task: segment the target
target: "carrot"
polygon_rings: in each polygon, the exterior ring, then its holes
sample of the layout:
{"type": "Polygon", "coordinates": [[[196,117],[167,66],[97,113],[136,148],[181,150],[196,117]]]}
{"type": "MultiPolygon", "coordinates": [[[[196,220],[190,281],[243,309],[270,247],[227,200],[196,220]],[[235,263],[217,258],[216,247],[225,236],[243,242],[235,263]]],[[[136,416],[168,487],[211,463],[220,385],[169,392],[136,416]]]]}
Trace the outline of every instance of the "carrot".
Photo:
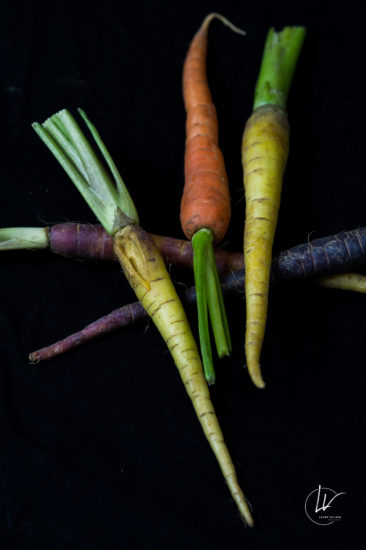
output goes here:
{"type": "MultiPolygon", "coordinates": [[[[281,252],[272,259],[272,282],[286,282],[323,276],[323,280],[337,273],[341,273],[361,267],[366,264],[366,228],[362,227],[353,230],[345,231],[303,243],[281,252]]],[[[46,227],[17,227],[0,229],[0,251],[26,249],[48,249],[55,254],[83,259],[95,259],[108,261],[117,260],[113,247],[114,240],[100,225],[82,224],[68,222],[46,227]]],[[[192,246],[189,241],[149,233],[151,237],[163,256],[166,263],[188,268],[193,267],[193,255],[192,246]]],[[[214,249],[215,260],[220,277],[244,268],[243,254],[238,252],[230,252],[223,249],[214,249]]],[[[235,288],[230,282],[225,282],[225,289],[235,288]]],[[[244,286],[244,273],[237,277],[244,286]]]]}
{"type": "Polygon", "coordinates": [[[205,435],[214,453],[230,491],[243,519],[248,525],[253,526],[253,520],[243,493],[238,483],[235,470],[213,407],[203,372],[198,350],[184,311],[159,251],[149,235],[138,224],[138,216],[131,198],[111,158],[96,129],[88,119],[83,111],[80,112],[105,159],[115,180],[115,187],[104,167],[96,157],[76,122],[67,110],[63,110],[49,119],[43,125],[33,124],[34,128],[65,169],[109,234],[114,237],[114,251],[129,282],[145,310],[150,316],[166,343],[177,367],[205,435]]]}
{"type": "MultiPolygon", "coordinates": [[[[281,252],[272,262],[272,284],[309,279],[314,285],[363,293],[366,286],[365,277],[357,274],[342,272],[362,266],[366,261],[366,227],[350,231],[346,231],[311,241],[281,252]]],[[[113,239],[99,226],[68,223],[42,228],[12,228],[0,229],[0,250],[14,248],[50,248],[51,252],[81,257],[95,257],[106,260],[116,259],[113,249],[113,239]]],[[[103,334],[132,324],[149,317],[139,302],[117,309],[88,325],[79,331],[41,349],[28,354],[30,361],[36,363],[64,353],[103,334]]],[[[243,257],[240,253],[230,253],[224,250],[216,250],[215,255],[219,273],[226,276],[222,281],[223,294],[244,294],[244,280],[243,257]]],[[[192,247],[188,241],[155,235],[150,235],[166,260],[185,267],[192,267],[192,247]]],[[[182,296],[187,304],[193,304],[196,299],[195,287],[186,290],[182,296]]]]}
{"type": "Polygon", "coordinates": [[[218,146],[218,128],[216,112],[207,82],[206,69],[207,39],[209,26],[215,17],[236,32],[246,34],[231,24],[227,19],[216,13],[211,13],[205,19],[190,44],[183,67],[183,95],[187,117],[186,121],[185,172],[185,182],[181,204],[180,218],[183,231],[192,242],[194,253],[194,271],[197,294],[198,321],[201,350],[206,378],[210,385],[215,381],[208,322],[210,318],[219,358],[231,352],[230,334],[221,290],[213,253],[213,244],[219,243],[225,235],[231,216],[229,190],[223,155],[218,146]]]}
{"type": "Polygon", "coordinates": [[[268,293],[272,248],[279,209],[283,175],[287,160],[289,140],[289,128],[285,109],[287,96],[295,67],[305,34],[304,27],[287,27],[278,34],[271,28],[266,39],[259,77],[256,86],[253,113],[245,125],[242,144],[242,158],[246,204],[244,238],[244,259],[246,274],[245,290],[246,296],[246,323],[245,350],[248,369],[252,380],[258,388],[263,388],[265,384],[261,372],[259,360],[264,336],[268,303],[268,293]]]}
{"type": "Polygon", "coordinates": [[[366,293],[366,276],[361,274],[355,273],[344,273],[340,274],[336,274],[326,277],[322,277],[312,280],[311,283],[317,286],[339,290],[354,291],[352,292],[366,293]]]}
{"type": "Polygon", "coordinates": [[[93,340],[103,334],[105,334],[126,326],[130,326],[139,321],[146,320],[150,318],[140,302],[135,302],[116,309],[77,331],[54,343],[29,353],[28,357],[31,364],[37,364],[42,361],[48,360],[72,350],[83,344],[93,340]]]}
{"type": "MultiPolygon", "coordinates": [[[[63,354],[104,334],[136,323],[148,319],[148,315],[140,302],[135,302],[116,309],[84,327],[80,330],[67,336],[59,341],[29,353],[29,359],[30,363],[35,364],[63,354]]],[[[312,279],[308,282],[316,286],[340,290],[344,290],[362,293],[366,293],[366,276],[354,273],[344,273],[316,279],[312,279]]],[[[222,286],[224,293],[242,293],[244,290],[244,275],[243,270],[239,270],[232,274],[226,278],[222,286]]],[[[186,303],[191,304],[195,302],[196,298],[195,288],[193,287],[184,292],[183,297],[186,303]]]]}
{"type": "Polygon", "coordinates": [[[209,229],[213,232],[214,244],[219,243],[225,235],[230,219],[230,198],[227,178],[223,156],[218,146],[218,127],[216,111],[207,82],[206,69],[207,39],[209,26],[213,19],[217,18],[237,33],[246,34],[230,23],[226,18],[216,13],[210,13],[205,19],[190,44],[183,67],[183,94],[186,113],[185,183],[181,205],[181,220],[182,228],[187,238],[191,239],[196,232],[203,228],[209,229]]]}
{"type": "Polygon", "coordinates": [[[226,446],[211,402],[207,385],[203,375],[201,363],[198,351],[182,306],[171,281],[163,260],[156,247],[147,234],[139,227],[128,226],[119,231],[115,238],[115,250],[127,277],[146,312],[150,315],[169,348],[200,422],[205,435],[216,457],[234,499],[243,518],[250,525],[254,524],[244,496],[237,481],[235,470],[226,446]],[[135,273],[136,265],[138,274],[137,278],[135,273]]]}

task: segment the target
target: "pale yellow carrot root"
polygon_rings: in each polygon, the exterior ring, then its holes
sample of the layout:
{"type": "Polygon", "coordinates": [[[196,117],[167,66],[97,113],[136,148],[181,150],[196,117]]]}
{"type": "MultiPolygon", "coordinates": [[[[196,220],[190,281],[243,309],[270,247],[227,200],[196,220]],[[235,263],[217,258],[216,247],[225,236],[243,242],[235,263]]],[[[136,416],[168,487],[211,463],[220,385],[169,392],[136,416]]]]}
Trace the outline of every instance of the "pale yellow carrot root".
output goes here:
{"type": "Polygon", "coordinates": [[[42,125],[35,123],[33,127],[61,164],[103,225],[104,229],[114,237],[114,251],[120,262],[127,278],[143,306],[153,320],[169,348],[191,399],[204,432],[215,455],[242,517],[251,527],[253,523],[251,514],[237,480],[235,470],[213,408],[197,348],[182,306],[164,264],[161,254],[149,235],[138,224],[138,216],[135,206],[117,169],[97,130],[83,111],[79,110],[108,166],[108,171],[96,156],[72,115],[65,109],[51,117],[42,125]],[[109,172],[114,176],[112,182],[109,172]]]}
{"type": "Polygon", "coordinates": [[[330,276],[318,278],[311,281],[311,283],[317,286],[342,290],[352,291],[362,293],[366,293],[366,276],[364,275],[353,273],[346,273],[342,274],[338,274],[330,276]]]}
{"type": "Polygon", "coordinates": [[[244,495],[238,483],[234,466],[227,448],[211,401],[207,384],[205,380],[198,350],[182,305],[168,274],[163,260],[156,246],[146,232],[136,225],[130,225],[120,230],[115,236],[115,252],[122,266],[126,276],[141,303],[151,317],[165,341],[172,355],[188,394],[191,400],[205,435],[215,455],[233,498],[236,503],[242,517],[249,526],[253,526],[253,519],[244,495]]]}
{"type": "Polygon", "coordinates": [[[255,385],[262,389],[265,385],[261,372],[259,360],[264,336],[268,302],[268,294],[272,249],[280,201],[283,175],[287,161],[289,142],[289,128],[286,115],[282,109],[271,105],[266,105],[256,110],[249,119],[245,127],[242,144],[242,161],[244,169],[244,182],[246,201],[246,216],[244,236],[244,258],[246,274],[245,286],[246,298],[246,330],[245,343],[246,357],[249,373],[255,385]]]}

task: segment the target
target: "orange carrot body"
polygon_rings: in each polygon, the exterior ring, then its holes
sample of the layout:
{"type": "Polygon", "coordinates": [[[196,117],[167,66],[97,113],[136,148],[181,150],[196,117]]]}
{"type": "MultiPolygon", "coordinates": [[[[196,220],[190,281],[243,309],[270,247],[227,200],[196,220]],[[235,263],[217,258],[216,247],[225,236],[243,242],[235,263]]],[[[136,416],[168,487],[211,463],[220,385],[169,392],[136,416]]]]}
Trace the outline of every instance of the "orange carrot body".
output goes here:
{"type": "Polygon", "coordinates": [[[209,26],[213,18],[217,18],[235,31],[243,33],[222,16],[212,12],[205,18],[190,45],[183,68],[183,94],[186,112],[185,184],[182,197],[180,217],[182,228],[187,238],[192,241],[194,261],[194,273],[197,296],[198,325],[201,351],[206,380],[212,385],[215,380],[209,328],[210,321],[214,337],[217,353],[220,358],[229,354],[232,348],[228,323],[212,247],[222,240],[228,227],[231,214],[229,189],[223,156],[218,146],[218,125],[216,113],[207,81],[206,70],[207,38],[209,26]]]}
{"type": "Polygon", "coordinates": [[[207,82],[206,68],[207,38],[209,25],[214,17],[222,18],[216,14],[209,14],[204,21],[191,42],[185,61],[183,71],[183,93],[185,106],[187,114],[186,125],[185,174],[185,184],[181,206],[181,222],[184,233],[190,240],[199,229],[204,228],[210,229],[213,233],[215,243],[220,242],[224,236],[230,220],[231,210],[228,183],[223,156],[218,146],[218,127],[216,111],[207,82]]]}

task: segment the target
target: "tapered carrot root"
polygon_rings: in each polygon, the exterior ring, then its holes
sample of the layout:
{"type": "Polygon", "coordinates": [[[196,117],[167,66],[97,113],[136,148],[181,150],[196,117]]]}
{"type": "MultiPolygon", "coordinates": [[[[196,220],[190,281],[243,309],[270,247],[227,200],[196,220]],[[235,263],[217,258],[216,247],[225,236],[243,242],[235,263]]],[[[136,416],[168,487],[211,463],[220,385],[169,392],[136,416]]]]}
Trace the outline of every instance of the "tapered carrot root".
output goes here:
{"type": "Polygon", "coordinates": [[[235,470],[227,448],[211,401],[207,384],[204,377],[199,353],[183,308],[167,271],[163,260],[157,248],[148,234],[138,226],[130,225],[120,230],[115,236],[115,252],[122,266],[126,276],[142,305],[154,322],[167,345],[178,369],[205,435],[216,457],[228,486],[242,517],[249,526],[253,526],[253,520],[243,493],[238,483],[235,470]]]}
{"type": "MultiPolygon", "coordinates": [[[[139,301],[117,309],[93,322],[82,329],[50,345],[30,353],[29,358],[31,364],[37,364],[42,361],[48,360],[52,358],[65,353],[104,334],[133,324],[140,321],[148,319],[148,315],[139,301]]],[[[366,276],[353,273],[346,273],[344,274],[336,275],[309,280],[309,284],[316,286],[362,293],[366,293],[366,276]]],[[[231,273],[224,279],[222,287],[224,292],[228,294],[239,294],[244,292],[244,270],[240,269],[231,273]]],[[[190,287],[184,294],[185,301],[189,304],[195,303],[196,297],[195,287],[190,287]]]]}
{"type": "Polygon", "coordinates": [[[345,273],[341,274],[337,274],[330,276],[312,280],[310,282],[317,286],[318,286],[340,290],[343,290],[361,293],[366,293],[366,276],[361,274],[353,273],[345,273]]]}
{"type": "Polygon", "coordinates": [[[61,164],[107,231],[114,239],[114,251],[121,264],[127,278],[145,310],[153,320],[166,343],[177,366],[205,434],[217,459],[230,490],[243,518],[249,525],[253,525],[251,514],[237,480],[235,471],[211,402],[198,351],[188,321],[165,266],[162,256],[150,237],[138,224],[138,215],[133,202],[115,164],[95,127],[84,112],[79,110],[109,168],[114,180],[93,150],[72,115],[65,109],[48,119],[41,125],[35,122],[33,127],[61,164]]]}
{"type": "Polygon", "coordinates": [[[145,320],[149,317],[139,302],[135,302],[114,310],[108,314],[100,318],[86,326],[82,329],[58,341],[53,344],[34,351],[29,354],[29,360],[31,364],[37,364],[41,361],[44,361],[65,353],[81,345],[98,337],[103,334],[107,333],[122,327],[129,326],[141,320],[145,320]]]}
{"type": "Polygon", "coordinates": [[[215,17],[236,32],[246,34],[221,15],[216,13],[210,13],[204,20],[201,26],[193,38],[186,56],[183,71],[183,93],[185,106],[187,114],[186,125],[185,176],[185,185],[181,205],[181,222],[184,233],[190,240],[200,228],[210,229],[213,233],[215,245],[221,241],[225,234],[229,223],[231,214],[229,189],[223,156],[218,144],[218,125],[216,111],[211,95],[206,76],[207,37],[210,24],[215,17]]]}
{"type": "Polygon", "coordinates": [[[242,161],[244,173],[244,183],[246,202],[246,214],[244,236],[244,261],[246,273],[246,329],[245,344],[246,356],[249,373],[255,385],[262,389],[265,385],[261,373],[259,360],[265,329],[268,304],[268,294],[272,249],[280,202],[283,175],[287,161],[289,140],[289,129],[286,112],[286,101],[292,78],[305,35],[305,29],[301,27],[287,27],[277,34],[272,28],[267,35],[258,81],[255,88],[253,112],[245,127],[242,145],[242,161]]]}
{"type": "Polygon", "coordinates": [[[245,341],[246,356],[249,373],[254,383],[259,387],[265,386],[261,373],[259,361],[262,343],[264,336],[268,302],[268,293],[272,252],[272,248],[280,203],[282,178],[285,168],[288,154],[289,138],[289,128],[286,115],[283,110],[274,106],[264,106],[255,111],[248,121],[244,133],[242,147],[242,160],[244,168],[244,183],[246,199],[246,219],[244,237],[244,259],[246,271],[246,293],[247,327],[245,341]]]}
{"type": "Polygon", "coordinates": [[[194,272],[197,295],[198,323],[201,353],[206,379],[212,385],[215,379],[209,327],[209,321],[215,338],[216,349],[219,357],[230,354],[232,348],[228,322],[213,253],[213,245],[219,243],[224,236],[229,224],[231,213],[229,188],[224,159],[218,144],[218,123],[215,108],[207,81],[206,64],[208,30],[212,20],[216,18],[236,32],[246,34],[218,13],[211,13],[205,19],[191,41],[183,67],[183,97],[187,114],[184,170],[185,174],[185,182],[181,204],[180,216],[182,228],[186,236],[192,240],[194,256],[194,272]]]}

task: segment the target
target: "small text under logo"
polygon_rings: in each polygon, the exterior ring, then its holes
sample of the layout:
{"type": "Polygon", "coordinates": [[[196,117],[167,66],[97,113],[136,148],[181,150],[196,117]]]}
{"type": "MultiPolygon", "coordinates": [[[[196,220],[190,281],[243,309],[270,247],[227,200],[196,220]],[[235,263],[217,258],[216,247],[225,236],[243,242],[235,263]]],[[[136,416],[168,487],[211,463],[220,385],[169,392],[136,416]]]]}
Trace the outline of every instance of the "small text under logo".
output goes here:
{"type": "Polygon", "coordinates": [[[329,525],[342,519],[340,512],[340,508],[338,498],[341,495],[345,495],[345,492],[341,492],[337,493],[333,490],[329,488],[323,487],[319,484],[318,488],[313,490],[308,496],[305,501],[305,511],[309,519],[314,523],[318,525],[329,525]]]}

